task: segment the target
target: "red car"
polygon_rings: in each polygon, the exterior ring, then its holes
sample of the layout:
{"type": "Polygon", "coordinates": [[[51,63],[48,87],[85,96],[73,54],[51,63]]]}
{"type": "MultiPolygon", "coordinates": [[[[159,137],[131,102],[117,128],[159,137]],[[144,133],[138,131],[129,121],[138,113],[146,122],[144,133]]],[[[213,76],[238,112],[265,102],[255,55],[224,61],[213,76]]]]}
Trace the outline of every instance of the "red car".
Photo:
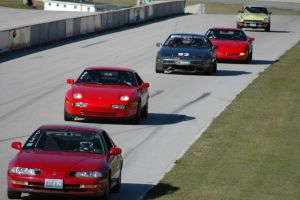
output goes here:
{"type": "Polygon", "coordinates": [[[217,50],[217,59],[220,60],[231,60],[240,61],[246,63],[248,63],[252,61],[253,49],[253,43],[254,39],[255,38],[246,36],[245,32],[242,30],[238,28],[212,28],[207,31],[205,35],[209,38],[213,45],[216,46],[217,50]]]}
{"type": "Polygon", "coordinates": [[[9,199],[19,199],[22,193],[42,193],[61,194],[82,195],[101,196],[107,200],[110,190],[120,191],[121,187],[121,174],[123,162],[121,154],[121,149],[116,146],[106,132],[101,129],[75,126],[57,125],[45,125],[37,129],[29,138],[23,146],[20,142],[12,142],[11,147],[20,151],[9,164],[7,174],[7,194],[9,199]]]}
{"type": "Polygon", "coordinates": [[[148,102],[149,96],[148,91],[149,83],[144,82],[134,70],[121,68],[103,67],[91,67],[84,70],[77,80],[68,79],[66,83],[71,84],[70,90],[66,92],[65,101],[64,120],[69,121],[74,120],[75,117],[117,118],[125,118],[135,123],[139,122],[140,118],[147,118],[148,114],[148,102]]]}

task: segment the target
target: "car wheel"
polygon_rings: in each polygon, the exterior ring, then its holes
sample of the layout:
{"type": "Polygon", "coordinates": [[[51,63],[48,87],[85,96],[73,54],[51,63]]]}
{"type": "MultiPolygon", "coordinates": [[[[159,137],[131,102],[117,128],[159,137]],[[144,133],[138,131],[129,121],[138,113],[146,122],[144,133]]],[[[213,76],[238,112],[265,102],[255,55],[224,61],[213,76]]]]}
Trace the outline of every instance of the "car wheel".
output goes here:
{"type": "Polygon", "coordinates": [[[159,68],[157,64],[156,67],[156,71],[155,69],[156,73],[164,73],[164,70],[159,68]]]}
{"type": "Polygon", "coordinates": [[[7,195],[8,199],[20,199],[21,197],[22,192],[21,194],[21,192],[17,192],[9,190],[7,190],[7,195]]]}
{"type": "Polygon", "coordinates": [[[137,111],[135,116],[134,117],[132,121],[133,124],[139,124],[141,115],[141,104],[139,101],[137,111]]]}
{"type": "Polygon", "coordinates": [[[216,73],[217,71],[217,61],[214,62],[213,73],[216,73]]]}
{"type": "Polygon", "coordinates": [[[122,179],[121,170],[119,176],[117,180],[117,185],[111,190],[114,192],[115,192],[119,193],[121,190],[121,184],[122,186],[121,179],[122,179]]]}
{"type": "Polygon", "coordinates": [[[141,113],[141,117],[142,119],[146,119],[148,116],[148,99],[146,105],[142,108],[141,113]]]}
{"type": "Polygon", "coordinates": [[[74,119],[74,117],[67,113],[65,109],[64,111],[64,120],[67,121],[73,121],[74,119]]]}
{"type": "Polygon", "coordinates": [[[266,32],[269,32],[270,30],[270,23],[265,29],[266,32]]]}
{"type": "Polygon", "coordinates": [[[252,62],[252,57],[253,53],[251,51],[251,54],[249,56],[249,62],[252,62]]]}

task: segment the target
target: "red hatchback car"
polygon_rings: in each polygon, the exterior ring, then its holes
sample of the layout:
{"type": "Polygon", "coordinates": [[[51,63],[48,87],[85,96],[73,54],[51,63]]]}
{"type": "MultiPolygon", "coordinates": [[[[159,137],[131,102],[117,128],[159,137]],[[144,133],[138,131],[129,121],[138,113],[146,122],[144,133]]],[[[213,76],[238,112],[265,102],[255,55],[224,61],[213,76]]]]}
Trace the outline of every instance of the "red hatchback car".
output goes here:
{"type": "Polygon", "coordinates": [[[238,28],[212,28],[207,31],[205,35],[209,38],[213,45],[217,47],[217,59],[220,60],[231,60],[240,61],[246,63],[248,63],[252,61],[253,49],[253,43],[254,39],[255,38],[246,36],[245,32],[242,30],[238,28]]]}
{"type": "Polygon", "coordinates": [[[110,190],[120,191],[121,185],[121,174],[123,162],[121,154],[121,149],[116,146],[106,132],[101,129],[75,126],[55,125],[45,125],[37,129],[29,138],[22,148],[21,142],[13,142],[11,147],[20,151],[9,164],[7,174],[7,184],[8,188],[7,193],[9,199],[19,199],[22,193],[43,193],[60,194],[83,195],[101,196],[107,200],[110,190]]]}
{"type": "Polygon", "coordinates": [[[129,119],[131,122],[138,123],[141,118],[147,118],[148,114],[148,103],[149,95],[148,91],[149,83],[144,82],[134,70],[121,68],[103,67],[91,67],[84,70],[77,80],[68,79],[66,83],[71,84],[71,88],[66,92],[65,101],[64,120],[69,121],[74,120],[75,117],[81,117],[88,118],[86,117],[108,118],[112,119],[121,118],[129,119]]]}

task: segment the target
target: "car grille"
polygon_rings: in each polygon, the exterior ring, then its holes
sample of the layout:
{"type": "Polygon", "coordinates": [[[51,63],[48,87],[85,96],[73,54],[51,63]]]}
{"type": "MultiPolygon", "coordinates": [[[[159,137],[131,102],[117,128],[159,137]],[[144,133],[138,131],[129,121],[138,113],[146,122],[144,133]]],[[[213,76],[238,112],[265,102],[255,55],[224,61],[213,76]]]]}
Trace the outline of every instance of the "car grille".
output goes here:
{"type": "Polygon", "coordinates": [[[65,192],[87,192],[88,190],[83,188],[82,187],[81,189],[79,184],[64,184],[63,189],[52,189],[44,188],[44,183],[33,182],[29,182],[27,186],[23,185],[22,188],[26,189],[37,190],[42,191],[40,190],[48,191],[65,192]]]}
{"type": "Polygon", "coordinates": [[[80,115],[83,116],[98,117],[102,117],[106,118],[104,117],[114,118],[119,116],[118,113],[112,112],[93,112],[85,111],[81,111],[80,115]]]}
{"type": "Polygon", "coordinates": [[[163,60],[163,64],[175,64],[175,60],[163,60]]]}

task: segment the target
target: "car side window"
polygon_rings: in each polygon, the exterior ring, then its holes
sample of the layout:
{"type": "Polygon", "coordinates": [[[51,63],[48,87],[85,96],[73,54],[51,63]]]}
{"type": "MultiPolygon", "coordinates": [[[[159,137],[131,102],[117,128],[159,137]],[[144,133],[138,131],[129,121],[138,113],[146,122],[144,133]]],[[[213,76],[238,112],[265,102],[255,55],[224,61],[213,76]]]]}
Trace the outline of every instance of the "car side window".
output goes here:
{"type": "Polygon", "coordinates": [[[102,133],[102,134],[106,144],[108,151],[108,153],[113,146],[114,148],[114,145],[108,135],[104,130],[102,133]]]}
{"type": "Polygon", "coordinates": [[[135,76],[139,86],[143,83],[143,81],[137,73],[135,73],[135,76]]]}

